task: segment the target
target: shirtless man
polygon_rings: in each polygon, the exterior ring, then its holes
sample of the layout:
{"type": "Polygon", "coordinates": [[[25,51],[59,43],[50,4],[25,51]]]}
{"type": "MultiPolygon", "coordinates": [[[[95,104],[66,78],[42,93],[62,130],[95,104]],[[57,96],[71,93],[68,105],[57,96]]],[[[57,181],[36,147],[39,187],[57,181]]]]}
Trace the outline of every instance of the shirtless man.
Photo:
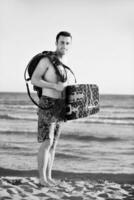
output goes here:
{"type": "MultiPolygon", "coordinates": [[[[38,161],[39,179],[41,185],[50,185],[55,184],[54,180],[52,178],[52,168],[55,154],[55,150],[57,142],[60,132],[60,121],[62,121],[62,114],[64,113],[65,105],[64,107],[65,100],[64,89],[67,84],[67,74],[65,73],[65,69],[61,66],[60,66],[63,76],[64,78],[65,76],[65,81],[62,82],[56,73],[54,67],[48,58],[44,58],[40,60],[40,61],[33,74],[31,81],[32,84],[42,88],[42,96],[40,99],[39,104],[43,107],[47,109],[43,109],[45,110],[39,108],[38,115],[38,142],[41,142],[41,145],[39,149],[38,157],[38,161]],[[41,78],[44,77],[43,79],[41,78]]],[[[66,59],[66,55],[71,45],[72,39],[72,37],[70,33],[66,32],[61,32],[57,34],[56,39],[56,50],[55,52],[59,60],[60,60],[63,64],[66,59]]]]}

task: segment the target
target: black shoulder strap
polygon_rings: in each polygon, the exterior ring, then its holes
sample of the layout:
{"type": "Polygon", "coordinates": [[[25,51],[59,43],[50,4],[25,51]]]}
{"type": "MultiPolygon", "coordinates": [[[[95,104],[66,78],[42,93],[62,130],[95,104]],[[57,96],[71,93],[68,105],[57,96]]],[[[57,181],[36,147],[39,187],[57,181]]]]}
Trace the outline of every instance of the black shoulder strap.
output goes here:
{"type": "MultiPolygon", "coordinates": [[[[42,57],[40,58],[47,57],[48,57],[54,66],[57,71],[57,73],[59,73],[57,68],[56,66],[60,64],[65,68],[69,70],[73,75],[74,77],[75,83],[77,82],[76,79],[76,78],[73,71],[67,66],[65,65],[61,62],[60,62],[58,58],[55,57],[57,56],[53,56],[54,54],[54,52],[48,51],[43,51],[43,52],[38,54],[35,56],[34,57],[38,56],[39,55],[42,57]]],[[[43,109],[45,108],[43,108],[35,101],[31,95],[28,83],[31,79],[31,77],[28,77],[27,79],[27,75],[26,75],[30,64],[29,63],[31,62],[29,62],[25,69],[24,73],[24,77],[26,84],[27,92],[29,97],[34,104],[40,108],[43,109]]]]}
{"type": "MultiPolygon", "coordinates": [[[[57,57],[55,52],[49,52],[46,56],[48,57],[50,61],[54,66],[57,74],[60,76],[60,75],[59,71],[57,67],[58,65],[62,65],[64,68],[69,70],[72,74],[74,78],[76,84],[77,81],[74,73],[72,70],[73,69],[71,69],[67,66],[62,63],[58,58],[59,57],[57,57]]],[[[43,53],[46,51],[42,52],[43,53]]]]}
{"type": "Polygon", "coordinates": [[[40,56],[40,59],[42,59],[42,58],[47,56],[48,52],[49,51],[45,51],[43,52],[38,54],[33,57],[28,64],[25,69],[24,73],[24,77],[26,84],[27,92],[29,97],[33,103],[37,106],[42,109],[45,109],[39,105],[34,99],[31,95],[30,89],[29,88],[29,84],[28,84],[31,79],[30,75],[29,77],[27,77],[28,71],[29,65],[30,67],[30,62],[31,62],[33,58],[40,56]]]}
{"type": "Polygon", "coordinates": [[[63,66],[71,72],[74,78],[76,84],[77,81],[74,73],[72,70],[73,69],[71,69],[67,66],[63,64],[63,66]]]}

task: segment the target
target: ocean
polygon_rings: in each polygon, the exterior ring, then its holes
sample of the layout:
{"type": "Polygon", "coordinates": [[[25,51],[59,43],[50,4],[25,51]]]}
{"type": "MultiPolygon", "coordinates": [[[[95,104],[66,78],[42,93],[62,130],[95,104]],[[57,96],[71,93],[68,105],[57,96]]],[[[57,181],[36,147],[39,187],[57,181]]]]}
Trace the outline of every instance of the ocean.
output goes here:
{"type": "MultiPolygon", "coordinates": [[[[54,169],[67,172],[92,173],[114,173],[134,174],[134,95],[100,95],[100,112],[87,118],[67,122],[63,124],[60,138],[57,146],[54,164],[54,169]]],[[[31,102],[26,93],[1,93],[0,94],[0,168],[23,170],[37,169],[37,155],[40,144],[37,141],[37,107],[31,102]]]]}

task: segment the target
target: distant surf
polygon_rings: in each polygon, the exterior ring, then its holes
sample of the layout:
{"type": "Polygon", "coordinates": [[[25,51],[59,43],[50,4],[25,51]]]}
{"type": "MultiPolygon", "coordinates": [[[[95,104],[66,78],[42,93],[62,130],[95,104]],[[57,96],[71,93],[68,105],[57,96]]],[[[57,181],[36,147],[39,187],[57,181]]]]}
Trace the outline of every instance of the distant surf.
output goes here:
{"type": "MultiPolygon", "coordinates": [[[[55,164],[54,168],[58,170],[67,171],[82,173],[123,173],[134,174],[133,156],[134,150],[134,100],[134,96],[123,95],[100,95],[100,112],[87,118],[83,118],[65,123],[63,123],[59,143],[57,147],[55,164]]],[[[30,170],[36,168],[38,149],[40,145],[37,141],[37,114],[38,108],[34,106],[25,93],[0,93],[0,136],[1,140],[0,147],[0,161],[1,159],[0,167],[6,168],[6,167],[25,170],[30,170]]]]}

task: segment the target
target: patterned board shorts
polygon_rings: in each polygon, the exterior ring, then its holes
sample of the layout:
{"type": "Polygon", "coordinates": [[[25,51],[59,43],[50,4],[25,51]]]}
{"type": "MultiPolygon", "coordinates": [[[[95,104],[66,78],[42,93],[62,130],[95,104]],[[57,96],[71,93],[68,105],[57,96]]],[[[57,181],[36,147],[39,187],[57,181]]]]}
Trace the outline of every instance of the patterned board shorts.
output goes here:
{"type": "Polygon", "coordinates": [[[39,101],[39,105],[41,106],[38,111],[38,142],[42,142],[46,140],[46,139],[50,139],[50,130],[52,125],[54,125],[54,141],[59,136],[60,132],[60,124],[63,120],[64,122],[65,110],[65,100],[63,99],[57,99],[45,96],[42,96],[39,101]]]}

